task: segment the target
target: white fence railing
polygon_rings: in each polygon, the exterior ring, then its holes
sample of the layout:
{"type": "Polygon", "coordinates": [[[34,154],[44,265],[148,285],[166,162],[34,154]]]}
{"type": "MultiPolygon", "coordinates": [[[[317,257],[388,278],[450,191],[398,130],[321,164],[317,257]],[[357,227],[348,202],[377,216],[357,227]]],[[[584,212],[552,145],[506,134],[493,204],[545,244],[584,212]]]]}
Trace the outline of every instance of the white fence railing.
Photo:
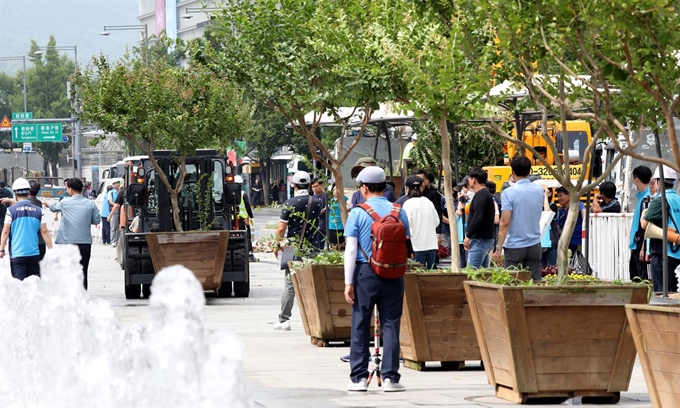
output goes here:
{"type": "Polygon", "coordinates": [[[630,257],[629,238],[633,214],[629,213],[616,214],[606,213],[590,214],[589,233],[590,246],[589,251],[589,261],[595,276],[601,279],[610,280],[618,279],[629,280],[629,261],[630,257]]]}

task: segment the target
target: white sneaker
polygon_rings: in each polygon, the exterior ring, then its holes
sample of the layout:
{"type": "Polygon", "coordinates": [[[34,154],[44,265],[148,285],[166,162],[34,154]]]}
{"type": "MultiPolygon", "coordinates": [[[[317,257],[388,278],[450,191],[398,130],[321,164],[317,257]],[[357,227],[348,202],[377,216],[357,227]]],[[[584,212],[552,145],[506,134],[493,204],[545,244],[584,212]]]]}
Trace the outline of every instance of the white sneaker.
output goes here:
{"type": "Polygon", "coordinates": [[[347,387],[347,391],[356,392],[366,392],[368,388],[367,382],[367,378],[363,378],[358,382],[356,383],[350,382],[347,387]]]}
{"type": "Polygon", "coordinates": [[[273,325],[273,330],[289,331],[291,330],[291,326],[289,321],[283,321],[285,322],[280,322],[273,325]]]}
{"type": "Polygon", "coordinates": [[[398,392],[405,391],[406,387],[402,384],[398,382],[394,383],[388,378],[386,378],[383,381],[382,389],[383,387],[384,392],[398,392]]]}

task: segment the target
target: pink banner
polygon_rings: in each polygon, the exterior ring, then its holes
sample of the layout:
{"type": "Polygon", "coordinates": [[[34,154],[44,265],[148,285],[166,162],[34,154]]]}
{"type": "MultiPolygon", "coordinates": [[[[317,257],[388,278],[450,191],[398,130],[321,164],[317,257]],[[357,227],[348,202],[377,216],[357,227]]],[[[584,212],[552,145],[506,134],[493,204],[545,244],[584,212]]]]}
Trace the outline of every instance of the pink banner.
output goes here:
{"type": "Polygon", "coordinates": [[[155,0],[155,32],[158,36],[162,31],[166,29],[166,21],[165,4],[165,0],[155,0]]]}

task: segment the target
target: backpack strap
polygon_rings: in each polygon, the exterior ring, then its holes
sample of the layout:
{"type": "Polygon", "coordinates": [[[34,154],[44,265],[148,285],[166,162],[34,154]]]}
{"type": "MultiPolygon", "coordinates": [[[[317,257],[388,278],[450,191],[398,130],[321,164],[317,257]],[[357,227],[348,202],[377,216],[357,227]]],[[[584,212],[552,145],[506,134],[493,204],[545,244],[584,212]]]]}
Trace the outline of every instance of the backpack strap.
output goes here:
{"type": "Polygon", "coordinates": [[[401,207],[401,205],[396,203],[393,203],[391,211],[391,215],[395,216],[398,220],[399,218],[401,207]]]}
{"type": "Polygon", "coordinates": [[[366,203],[365,202],[360,204],[357,206],[361,208],[364,210],[371,216],[374,221],[376,221],[380,220],[380,216],[366,203]]]}

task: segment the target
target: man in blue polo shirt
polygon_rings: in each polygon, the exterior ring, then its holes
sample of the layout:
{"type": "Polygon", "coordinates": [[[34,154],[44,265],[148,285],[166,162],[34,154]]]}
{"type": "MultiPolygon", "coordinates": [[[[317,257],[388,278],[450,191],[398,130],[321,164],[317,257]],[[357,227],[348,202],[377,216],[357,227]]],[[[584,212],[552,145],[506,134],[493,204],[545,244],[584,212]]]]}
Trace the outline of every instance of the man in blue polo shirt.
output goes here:
{"type": "MultiPolygon", "coordinates": [[[[372,253],[371,229],[374,219],[362,208],[356,208],[349,214],[345,228],[346,247],[344,260],[345,276],[345,297],[347,302],[352,305],[352,320],[350,358],[351,372],[350,376],[351,382],[347,387],[347,391],[367,391],[368,368],[370,353],[369,342],[371,334],[371,324],[374,305],[378,308],[384,351],[382,364],[383,390],[387,392],[404,391],[405,387],[400,383],[399,364],[399,343],[400,321],[402,313],[404,289],[404,278],[386,279],[375,274],[368,261],[372,253]],[[366,255],[359,251],[359,245],[366,255]]],[[[376,166],[371,166],[363,169],[357,176],[357,181],[360,185],[359,190],[369,206],[381,217],[390,213],[393,205],[383,194],[386,187],[384,170],[376,166]]],[[[406,235],[410,238],[410,230],[407,215],[401,209],[399,218],[406,228],[406,235]]]]}
{"type": "Polygon", "coordinates": [[[507,268],[514,267],[530,270],[534,281],[541,281],[541,262],[542,252],[541,245],[540,222],[544,198],[544,191],[542,187],[532,183],[528,178],[531,171],[531,162],[526,156],[515,156],[510,164],[515,183],[512,187],[503,190],[501,199],[502,203],[497,248],[493,256],[494,260],[500,261],[502,248],[505,254],[503,266],[507,268]]]}
{"type": "Polygon", "coordinates": [[[17,203],[8,208],[5,216],[3,232],[0,241],[0,258],[5,257],[5,248],[8,242],[10,243],[11,269],[12,276],[17,279],[22,280],[31,275],[40,276],[39,262],[40,256],[38,232],[40,232],[48,249],[52,247],[52,243],[41,208],[32,204],[29,200],[30,185],[26,179],[20,178],[14,181],[12,187],[16,196],[17,203]]]}
{"type": "Polygon", "coordinates": [[[637,201],[632,222],[630,234],[629,248],[631,252],[629,263],[629,275],[632,282],[637,279],[644,280],[648,279],[646,256],[644,233],[645,231],[641,226],[641,217],[642,211],[648,207],[651,196],[649,185],[652,176],[652,172],[650,168],[641,164],[633,170],[633,184],[636,190],[636,199],[637,201]]]}

